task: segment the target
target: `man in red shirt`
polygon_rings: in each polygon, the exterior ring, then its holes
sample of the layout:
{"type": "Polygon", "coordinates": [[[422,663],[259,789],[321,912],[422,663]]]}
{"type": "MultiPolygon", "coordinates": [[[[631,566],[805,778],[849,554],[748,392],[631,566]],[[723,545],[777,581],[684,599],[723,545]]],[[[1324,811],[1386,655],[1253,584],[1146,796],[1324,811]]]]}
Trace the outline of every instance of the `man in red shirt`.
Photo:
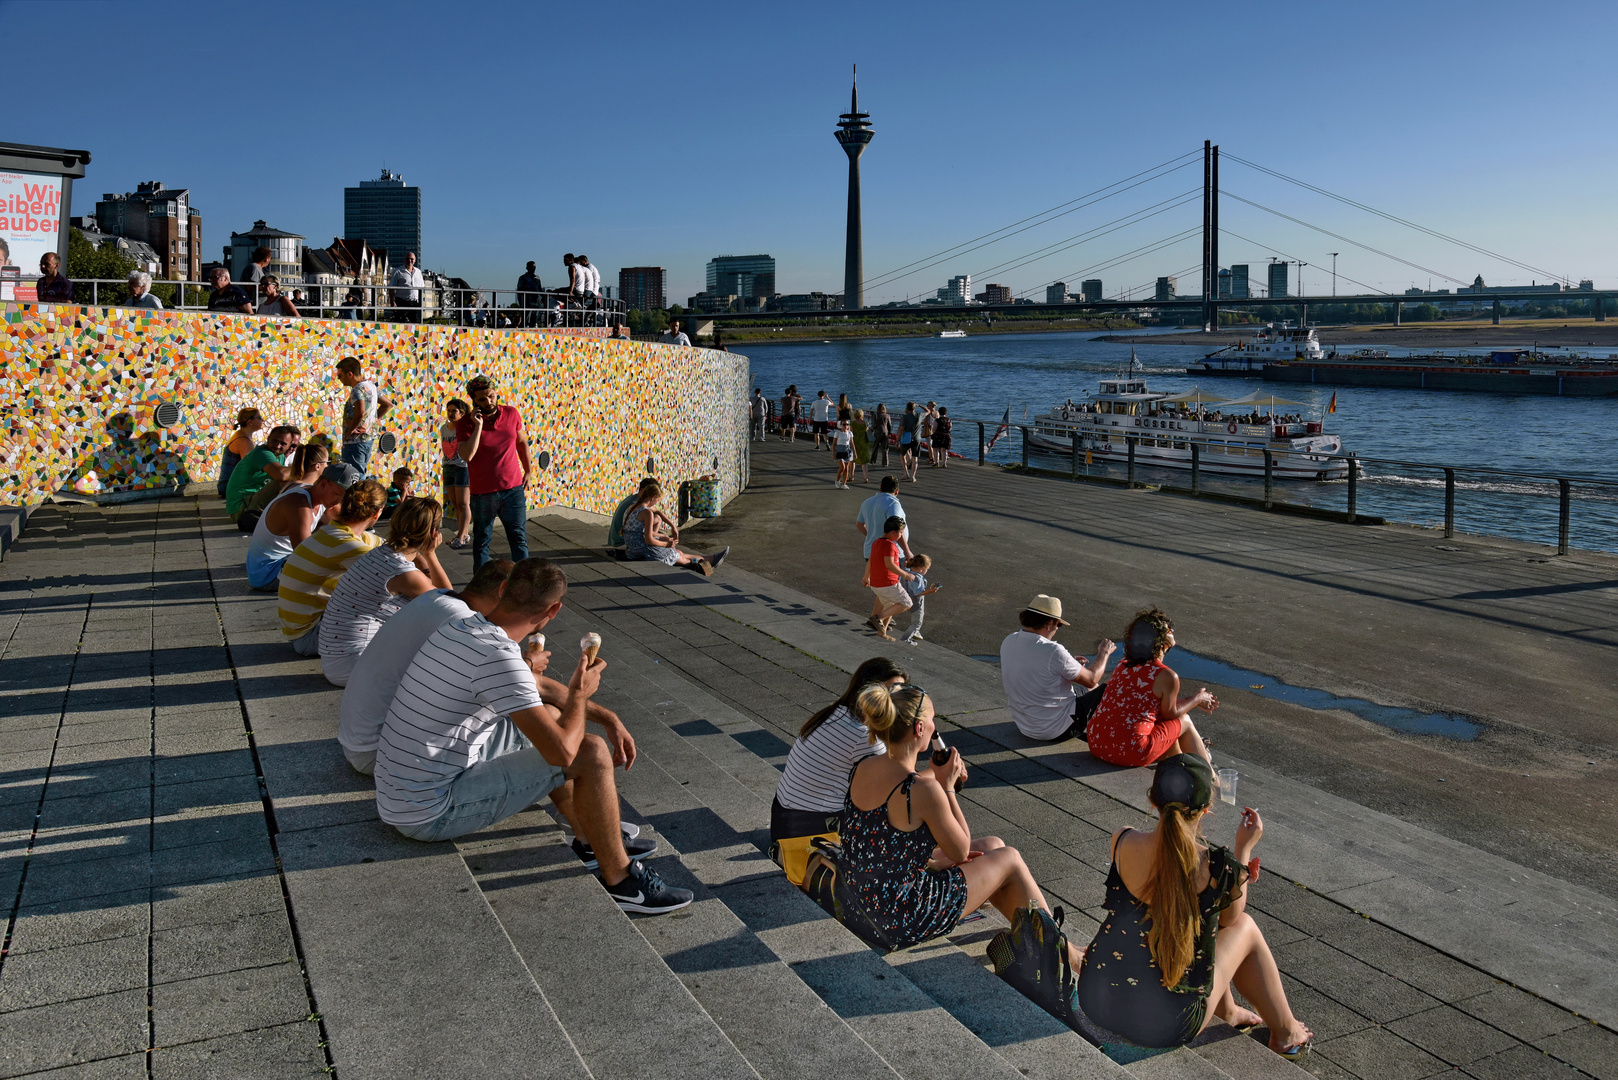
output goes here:
{"type": "Polygon", "coordinates": [[[514,563],[528,557],[525,490],[533,470],[521,416],[515,407],[499,404],[490,378],[479,374],[466,383],[473,409],[457,423],[458,453],[467,464],[470,480],[474,573],[489,559],[493,522],[497,516],[504,527],[514,563]]]}
{"type": "Polygon", "coordinates": [[[914,601],[899,581],[913,579],[914,575],[902,567],[899,541],[905,527],[904,518],[892,516],[886,519],[882,537],[873,542],[862,585],[870,587],[875,595],[873,613],[867,623],[886,640],[894,640],[888,632],[888,626],[894,616],[910,608],[914,601]]]}

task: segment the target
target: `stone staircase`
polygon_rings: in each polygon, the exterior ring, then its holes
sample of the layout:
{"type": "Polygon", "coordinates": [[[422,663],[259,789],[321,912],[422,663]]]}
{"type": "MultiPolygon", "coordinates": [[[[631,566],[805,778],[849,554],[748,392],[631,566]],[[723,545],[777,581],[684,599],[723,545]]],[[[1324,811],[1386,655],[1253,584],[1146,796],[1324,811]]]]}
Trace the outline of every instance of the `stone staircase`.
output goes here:
{"type": "MultiPolygon", "coordinates": [[[[265,598],[239,595],[234,537],[208,528],[209,564],[273,814],[274,840],[307,971],[338,1076],[592,1077],[615,1080],[746,1077],[816,1080],[825,1076],[891,1078],[1285,1077],[1303,1074],[1256,1041],[1219,1024],[1194,1046],[1121,1066],[1006,986],[986,965],[985,943],[1003,923],[996,913],[961,926],[955,936],[885,957],[869,949],[787,882],[767,856],[769,804],[787,744],[623,636],[614,634],[602,703],[618,711],[637,740],[639,760],[620,780],[625,816],[661,842],[650,866],[697,895],[691,908],[663,917],[630,917],[619,911],[567,847],[560,823],[536,809],[454,844],[421,844],[402,839],[376,821],[369,782],[349,772],[331,742],[340,692],[319,681],[316,665],[287,658],[265,598]]],[[[566,644],[596,624],[566,608],[549,633],[558,667],[573,663],[566,644]]],[[[841,690],[847,674],[804,655],[828,700],[841,690]]],[[[1088,921],[1073,911],[1074,936],[1088,936],[1088,921]]]]}

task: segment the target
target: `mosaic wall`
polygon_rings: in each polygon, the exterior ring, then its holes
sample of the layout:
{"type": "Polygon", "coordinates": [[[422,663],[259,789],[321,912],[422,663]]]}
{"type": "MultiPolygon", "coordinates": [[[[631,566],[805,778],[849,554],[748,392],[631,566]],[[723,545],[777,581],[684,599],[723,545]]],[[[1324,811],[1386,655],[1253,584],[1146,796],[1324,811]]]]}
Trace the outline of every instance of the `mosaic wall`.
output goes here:
{"type": "Polygon", "coordinates": [[[0,303],[0,504],[37,503],[63,490],[105,497],[214,481],[239,408],[258,407],[269,424],[288,423],[338,439],[345,391],[332,370],[341,356],[356,355],[396,405],[380,425],[398,443],[392,453],[373,457],[372,473],[382,475],[403,464],[415,470],[419,493],[441,491],[439,428],[448,399],[467,396],[463,384],[476,372],[496,379],[502,402],[522,409],[533,456],[549,452],[549,467],[537,471],[529,489],[529,506],[555,505],[608,513],[643,473],[651,456],[665,484],[716,472],[725,500],[741,490],[746,468],[747,360],[736,354],[576,335],[103,308],[38,307],[0,303]],[[179,421],[160,428],[159,405],[178,405],[179,421]]]}

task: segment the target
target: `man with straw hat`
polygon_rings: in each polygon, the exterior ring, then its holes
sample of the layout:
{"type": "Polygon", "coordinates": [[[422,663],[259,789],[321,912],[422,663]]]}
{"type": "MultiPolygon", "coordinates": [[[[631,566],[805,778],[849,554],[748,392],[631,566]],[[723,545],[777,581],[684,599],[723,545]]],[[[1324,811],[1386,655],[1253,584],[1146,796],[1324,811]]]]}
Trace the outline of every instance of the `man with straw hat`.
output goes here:
{"type": "Polygon", "coordinates": [[[1021,628],[1004,639],[1000,650],[1002,679],[1012,717],[1020,732],[1032,739],[1054,742],[1073,737],[1083,739],[1086,724],[1103,696],[1102,676],[1107,662],[1117,645],[1105,637],[1098,643],[1095,658],[1087,663],[1083,657],[1075,657],[1053,639],[1060,627],[1071,625],[1063,618],[1060,598],[1038,593],[1019,613],[1021,628]]]}

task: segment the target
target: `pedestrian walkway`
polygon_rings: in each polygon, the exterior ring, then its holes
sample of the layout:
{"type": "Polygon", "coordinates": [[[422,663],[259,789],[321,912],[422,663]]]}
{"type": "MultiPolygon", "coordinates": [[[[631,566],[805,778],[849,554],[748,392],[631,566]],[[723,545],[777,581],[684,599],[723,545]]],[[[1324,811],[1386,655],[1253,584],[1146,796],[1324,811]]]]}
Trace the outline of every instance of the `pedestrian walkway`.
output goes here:
{"type": "MultiPolygon", "coordinates": [[[[609,665],[602,701],[625,717],[642,757],[621,779],[626,814],[662,843],[652,865],[698,896],[688,911],[653,920],[625,917],[569,852],[554,818],[536,810],[454,844],[412,844],[376,822],[368,783],[348,770],[333,742],[338,692],[280,641],[270,601],[244,589],[240,538],[212,500],[177,499],[113,509],[44,507],[0,569],[0,882],[10,919],[0,970],[0,1076],[82,1066],[62,1076],[537,1076],[578,1078],[821,1077],[1289,1077],[1298,1069],[1221,1025],[1199,1047],[1118,1067],[983,970],[983,943],[999,919],[962,924],[955,937],[882,959],[787,884],[762,855],[776,770],[805,711],[841,692],[851,666],[874,651],[849,614],[727,566],[717,579],[614,562],[592,549],[600,529],[553,517],[535,523],[533,547],[562,561],[574,586],[550,636],[559,666],[573,663],[579,633],[599,630],[609,665]]],[[[1321,1076],[1579,1076],[1615,1076],[1613,1033],[1385,924],[1365,919],[1309,881],[1312,866],[1281,844],[1253,894],[1299,1010],[1320,1036],[1307,1068],[1321,1076]]],[[[1144,819],[1128,773],[1089,776],[1069,749],[1054,755],[1015,745],[996,709],[994,669],[928,644],[905,655],[948,714],[972,772],[970,816],[1023,849],[1080,936],[1099,901],[1106,831],[1144,819]]],[[[466,580],[469,560],[445,551],[452,580],[466,580]]],[[[1474,937],[1499,937],[1499,927],[1479,919],[1474,937]]]]}

